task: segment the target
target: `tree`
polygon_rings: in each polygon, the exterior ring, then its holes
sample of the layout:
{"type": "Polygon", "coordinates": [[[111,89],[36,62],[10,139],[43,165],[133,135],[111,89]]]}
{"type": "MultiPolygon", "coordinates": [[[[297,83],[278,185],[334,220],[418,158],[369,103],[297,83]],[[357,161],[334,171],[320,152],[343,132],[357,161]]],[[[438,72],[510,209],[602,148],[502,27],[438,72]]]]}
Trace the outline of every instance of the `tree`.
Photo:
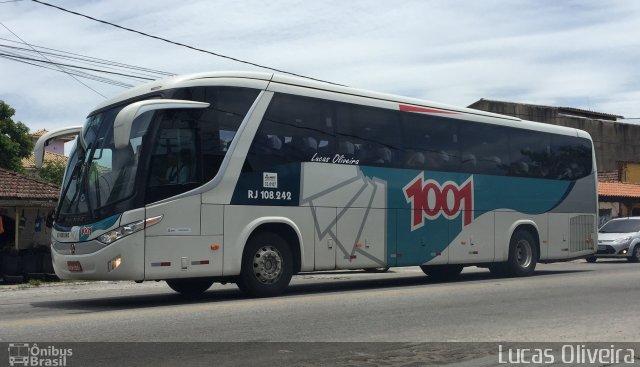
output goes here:
{"type": "Polygon", "coordinates": [[[21,163],[21,159],[30,156],[33,149],[33,143],[29,133],[29,128],[21,122],[14,122],[11,117],[15,114],[15,110],[1,100],[0,101],[0,167],[14,171],[22,172],[23,168],[21,163]]]}
{"type": "Polygon", "coordinates": [[[57,161],[45,161],[42,166],[39,172],[39,177],[53,184],[60,186],[62,185],[63,177],[65,169],[65,164],[61,162],[57,161]]]}

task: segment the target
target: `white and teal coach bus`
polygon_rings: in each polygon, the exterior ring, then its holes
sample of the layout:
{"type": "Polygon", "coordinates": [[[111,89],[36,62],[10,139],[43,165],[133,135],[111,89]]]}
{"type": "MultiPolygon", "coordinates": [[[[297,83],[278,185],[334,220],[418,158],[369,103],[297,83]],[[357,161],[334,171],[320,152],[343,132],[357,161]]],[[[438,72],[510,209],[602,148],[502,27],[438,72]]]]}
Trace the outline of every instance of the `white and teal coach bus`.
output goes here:
{"type": "Polygon", "coordinates": [[[35,147],[39,161],[47,141],[59,135],[80,134],[68,163],[53,226],[52,256],[56,274],[63,279],[114,280],[165,280],[173,290],[190,295],[202,293],[214,282],[236,282],[240,289],[253,296],[271,296],[283,291],[295,273],[337,269],[370,269],[419,265],[431,278],[455,278],[465,266],[480,266],[500,275],[525,276],[533,272],[538,262],[562,261],[594,254],[597,242],[597,183],[593,144],[587,132],[463,108],[266,73],[228,72],[179,76],[138,87],[98,105],[81,127],[63,129],[44,135],[35,147]]]}

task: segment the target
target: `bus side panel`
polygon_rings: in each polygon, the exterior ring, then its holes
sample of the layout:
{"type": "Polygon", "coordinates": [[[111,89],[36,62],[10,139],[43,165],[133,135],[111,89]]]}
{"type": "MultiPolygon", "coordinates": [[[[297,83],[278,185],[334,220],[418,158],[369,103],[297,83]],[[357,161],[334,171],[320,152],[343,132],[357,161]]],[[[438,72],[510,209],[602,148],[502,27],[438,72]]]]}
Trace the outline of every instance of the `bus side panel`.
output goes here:
{"type": "MultiPolygon", "coordinates": [[[[495,223],[494,212],[487,212],[475,218],[472,224],[465,227],[461,233],[458,228],[460,224],[453,221],[449,221],[450,233],[457,234],[450,242],[449,251],[449,263],[454,264],[477,263],[494,262],[495,244],[494,227],[495,223]]],[[[473,217],[477,216],[474,212],[473,217]]]]}
{"type": "MultiPolygon", "coordinates": [[[[316,212],[321,208],[336,208],[335,221],[330,221],[328,216],[324,222],[319,219],[314,221],[315,231],[322,237],[326,234],[335,235],[335,267],[342,269],[351,269],[384,267],[388,266],[389,251],[389,238],[395,238],[395,214],[387,212],[387,182],[364,176],[361,169],[357,166],[309,162],[302,164],[301,175],[300,201],[302,206],[309,206],[309,212],[316,212]],[[330,228],[335,225],[335,232],[330,228]]],[[[320,253],[326,252],[326,243],[316,243],[316,251],[320,253]]],[[[323,260],[321,269],[328,269],[328,264],[323,260]]]]}
{"type": "Polygon", "coordinates": [[[336,216],[337,212],[336,208],[332,207],[315,207],[309,207],[312,214],[315,230],[314,263],[314,270],[331,270],[335,269],[336,263],[336,252],[338,247],[337,238],[336,216]]]}
{"type": "Polygon", "coordinates": [[[548,260],[558,260],[567,259],[569,256],[569,213],[549,213],[549,230],[550,234],[548,248],[548,260]]]}
{"type": "Polygon", "coordinates": [[[342,215],[338,220],[338,237],[341,253],[337,254],[336,264],[338,268],[344,269],[382,267],[386,266],[387,251],[386,246],[386,232],[387,228],[386,211],[386,185],[376,180],[368,181],[364,188],[351,204],[351,208],[345,208],[342,215]]]}
{"type": "Polygon", "coordinates": [[[162,215],[162,220],[156,225],[149,227],[145,230],[145,271],[146,279],[162,279],[209,276],[218,276],[222,274],[222,255],[210,247],[215,244],[222,244],[222,234],[219,229],[215,229],[216,224],[203,223],[209,227],[205,233],[201,233],[201,195],[193,195],[174,200],[148,206],[146,210],[148,218],[162,215]]]}

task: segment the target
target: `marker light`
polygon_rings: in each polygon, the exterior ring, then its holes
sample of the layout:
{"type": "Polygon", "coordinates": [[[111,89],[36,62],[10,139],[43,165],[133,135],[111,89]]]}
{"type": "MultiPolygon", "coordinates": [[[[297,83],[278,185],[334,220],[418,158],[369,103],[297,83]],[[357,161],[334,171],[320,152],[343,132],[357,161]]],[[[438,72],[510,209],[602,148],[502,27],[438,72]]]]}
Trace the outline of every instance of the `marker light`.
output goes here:
{"type": "Polygon", "coordinates": [[[118,256],[109,261],[107,265],[108,265],[108,272],[110,272],[114,270],[119,267],[122,261],[122,260],[119,254],[118,256]]]}
{"type": "Polygon", "coordinates": [[[97,236],[97,240],[107,245],[112,243],[117,240],[139,231],[145,228],[156,224],[160,222],[163,216],[156,216],[158,217],[149,218],[122,226],[110,231],[103,234],[98,237],[97,236]]]}

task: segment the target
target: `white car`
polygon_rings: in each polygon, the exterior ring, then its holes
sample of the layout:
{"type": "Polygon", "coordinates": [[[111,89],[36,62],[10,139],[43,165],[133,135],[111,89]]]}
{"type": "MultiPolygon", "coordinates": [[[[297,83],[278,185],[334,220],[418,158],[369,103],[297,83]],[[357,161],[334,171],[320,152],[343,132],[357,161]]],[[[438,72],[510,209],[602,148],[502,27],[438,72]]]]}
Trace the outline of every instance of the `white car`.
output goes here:
{"type": "Polygon", "coordinates": [[[599,258],[626,258],[631,262],[638,262],[640,259],[640,217],[616,218],[608,222],[601,227],[598,234],[598,249],[595,255],[585,258],[589,262],[594,262],[599,258]]]}

